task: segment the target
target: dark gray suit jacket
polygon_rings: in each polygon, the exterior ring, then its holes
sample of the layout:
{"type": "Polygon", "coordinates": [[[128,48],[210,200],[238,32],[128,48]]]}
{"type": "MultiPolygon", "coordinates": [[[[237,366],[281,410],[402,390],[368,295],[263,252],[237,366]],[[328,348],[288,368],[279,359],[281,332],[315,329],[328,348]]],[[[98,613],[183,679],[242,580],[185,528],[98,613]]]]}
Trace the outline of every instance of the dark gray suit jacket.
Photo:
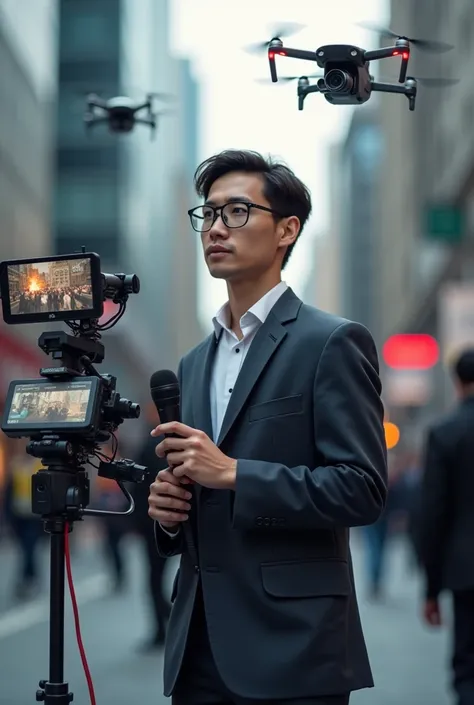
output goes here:
{"type": "MultiPolygon", "coordinates": [[[[182,660],[197,586],[201,579],[210,640],[218,671],[229,689],[241,697],[260,699],[302,698],[344,693],[373,685],[355,594],[349,545],[349,527],[375,523],[383,510],[387,492],[386,450],[377,355],[373,339],[364,327],[304,305],[290,288],[282,295],[255,336],[234,387],[217,444],[229,456],[238,459],[236,491],[216,491],[195,487],[193,522],[199,554],[199,573],[195,568],[182,533],[172,539],[157,527],[158,550],[164,557],[182,553],[172,597],[174,601],[165,652],[164,681],[166,696],[172,692],[182,660]]],[[[212,436],[210,409],[210,378],[217,342],[214,333],[182,359],[179,368],[183,422],[212,436]]]]}

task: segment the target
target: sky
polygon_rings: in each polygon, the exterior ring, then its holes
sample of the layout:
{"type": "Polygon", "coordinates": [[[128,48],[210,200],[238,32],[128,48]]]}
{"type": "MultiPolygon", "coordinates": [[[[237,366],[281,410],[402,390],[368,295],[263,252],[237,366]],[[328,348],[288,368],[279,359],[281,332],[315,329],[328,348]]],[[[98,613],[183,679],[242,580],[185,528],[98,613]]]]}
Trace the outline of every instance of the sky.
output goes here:
{"type": "MultiPolygon", "coordinates": [[[[174,51],[193,60],[194,74],[200,85],[201,109],[200,160],[224,148],[247,148],[282,158],[311,189],[313,202],[313,213],[284,273],[284,279],[300,295],[311,271],[314,238],[323,235],[329,224],[327,177],[328,146],[343,137],[353,108],[330,106],[321,95],[308,95],[303,112],[297,109],[296,83],[262,85],[255,79],[269,77],[267,55],[254,56],[244,50],[250,44],[271,39],[273,26],[288,21],[302,24],[306,28],[284,41],[287,46],[311,50],[328,43],[352,43],[367,48],[376,48],[379,37],[356,26],[361,20],[388,24],[388,0],[334,0],[314,3],[309,0],[240,0],[238,4],[229,0],[171,0],[171,44],[174,51]]],[[[198,263],[199,281],[199,315],[205,327],[226,297],[225,283],[211,278],[202,261],[198,263]]],[[[319,71],[315,63],[281,57],[276,63],[279,75],[299,75],[319,71]]]]}

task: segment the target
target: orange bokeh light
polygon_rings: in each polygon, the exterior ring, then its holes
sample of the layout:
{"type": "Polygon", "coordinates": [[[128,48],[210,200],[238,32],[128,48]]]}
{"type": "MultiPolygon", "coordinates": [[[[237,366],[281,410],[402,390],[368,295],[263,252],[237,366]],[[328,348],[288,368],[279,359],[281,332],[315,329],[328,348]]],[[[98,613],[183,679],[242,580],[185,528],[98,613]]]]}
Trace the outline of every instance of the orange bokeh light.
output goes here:
{"type": "Polygon", "coordinates": [[[400,437],[400,431],[397,425],[391,422],[386,421],[384,424],[385,437],[387,449],[390,450],[394,448],[398,444],[400,437]]]}

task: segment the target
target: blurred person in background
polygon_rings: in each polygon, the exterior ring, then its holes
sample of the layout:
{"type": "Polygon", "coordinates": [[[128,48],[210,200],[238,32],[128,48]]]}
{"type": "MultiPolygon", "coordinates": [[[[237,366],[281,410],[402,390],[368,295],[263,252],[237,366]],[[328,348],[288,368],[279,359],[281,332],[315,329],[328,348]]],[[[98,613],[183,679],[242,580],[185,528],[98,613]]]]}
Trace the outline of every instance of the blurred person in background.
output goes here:
{"type": "Polygon", "coordinates": [[[182,359],[178,369],[183,423],[160,424],[153,434],[178,434],[160,441],[156,451],[172,468],[160,471],[150,490],[150,516],[156,520],[157,545],[162,556],[182,555],[172,594],[174,599],[165,649],[164,675],[165,691],[175,705],[275,703],[318,705],[347,705],[351,691],[374,685],[358,612],[349,545],[349,527],[370,524],[380,517],[386,500],[386,449],[377,354],[371,334],[362,326],[305,305],[280,277],[312,208],[307,188],[286,165],[268,160],[255,152],[228,150],[212,157],[199,166],[195,177],[196,192],[206,203],[190,211],[191,223],[200,236],[210,275],[226,281],[229,300],[214,317],[214,333],[182,359]],[[181,525],[188,520],[197,551],[181,525]]]}
{"type": "Polygon", "coordinates": [[[40,546],[40,541],[44,534],[42,521],[40,517],[32,513],[31,481],[32,477],[42,466],[41,461],[31,456],[26,453],[26,442],[22,439],[17,441],[15,451],[8,467],[4,497],[4,509],[6,522],[10,528],[20,555],[19,567],[14,590],[15,599],[24,600],[36,596],[40,588],[40,575],[38,554],[40,546]]]}
{"type": "MultiPolygon", "coordinates": [[[[125,562],[123,540],[130,528],[130,517],[123,516],[106,515],[98,519],[100,528],[103,534],[104,555],[111,574],[113,591],[117,593],[122,592],[125,586],[125,562]]],[[[128,507],[128,500],[122,492],[118,484],[113,480],[101,477],[97,475],[94,484],[94,507],[103,510],[118,512],[126,511],[128,507]]],[[[103,452],[107,455],[112,456],[111,446],[104,446],[103,452]]],[[[115,456],[115,460],[119,460],[121,456],[119,448],[115,456]]]]}
{"type": "Polygon", "coordinates": [[[472,705],[474,701],[474,458],[474,348],[463,351],[454,366],[454,379],[459,398],[458,407],[430,428],[427,438],[419,515],[419,551],[426,578],[426,588],[424,610],[424,619],[430,626],[438,627],[443,623],[440,605],[440,594],[444,590],[451,592],[454,618],[453,623],[453,650],[452,657],[453,687],[457,697],[456,705],[472,705]]]}
{"type": "MultiPolygon", "coordinates": [[[[149,482],[135,484],[132,491],[135,502],[135,510],[132,516],[134,528],[140,539],[145,553],[148,571],[148,594],[152,608],[152,618],[150,626],[150,634],[141,646],[139,650],[147,651],[162,647],[165,641],[167,626],[172,605],[165,595],[165,570],[167,558],[161,556],[157,553],[154,532],[154,523],[148,513],[149,482]]],[[[137,463],[146,467],[156,475],[159,470],[166,467],[166,462],[158,458],[155,452],[156,440],[147,432],[137,453],[135,453],[137,463]]],[[[145,408],[146,417],[150,429],[155,427],[159,421],[158,415],[154,404],[150,403],[145,408]]]]}
{"type": "Polygon", "coordinates": [[[373,524],[363,527],[363,534],[365,541],[368,595],[369,600],[379,600],[383,598],[385,593],[385,584],[387,553],[394,515],[398,507],[398,485],[400,476],[398,470],[398,463],[397,458],[394,454],[388,456],[388,493],[385,508],[380,518],[373,524]]]}

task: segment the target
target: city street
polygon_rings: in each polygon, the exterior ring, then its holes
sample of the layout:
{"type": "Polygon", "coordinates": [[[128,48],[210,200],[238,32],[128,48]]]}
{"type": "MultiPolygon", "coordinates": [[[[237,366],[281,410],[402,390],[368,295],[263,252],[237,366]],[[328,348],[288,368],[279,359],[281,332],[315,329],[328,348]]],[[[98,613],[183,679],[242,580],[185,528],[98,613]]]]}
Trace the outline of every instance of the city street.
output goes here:
{"type": "MultiPolygon", "coordinates": [[[[97,705],[123,705],[166,702],[161,693],[162,656],[158,653],[144,656],[137,652],[137,647],[146,634],[147,610],[141,593],[145,578],[140,548],[132,537],[127,544],[130,587],[124,594],[109,596],[109,583],[103,562],[86,530],[82,531],[73,558],[73,570],[81,617],[82,636],[96,691],[97,705]]],[[[389,573],[390,590],[386,602],[375,605],[365,603],[359,542],[355,536],[353,546],[363,622],[376,681],[376,689],[355,694],[350,705],[449,705],[450,701],[446,691],[447,634],[433,634],[426,631],[419,623],[417,601],[419,586],[407,569],[405,556],[401,547],[394,544],[389,573]]],[[[48,611],[47,592],[28,606],[11,606],[9,599],[15,556],[10,548],[0,546],[1,573],[0,578],[0,705],[25,705],[34,703],[38,680],[48,676],[48,611]]],[[[86,705],[90,702],[75,637],[71,610],[67,597],[65,677],[74,693],[74,704],[86,705]]],[[[170,564],[169,583],[175,568],[170,564]]]]}

